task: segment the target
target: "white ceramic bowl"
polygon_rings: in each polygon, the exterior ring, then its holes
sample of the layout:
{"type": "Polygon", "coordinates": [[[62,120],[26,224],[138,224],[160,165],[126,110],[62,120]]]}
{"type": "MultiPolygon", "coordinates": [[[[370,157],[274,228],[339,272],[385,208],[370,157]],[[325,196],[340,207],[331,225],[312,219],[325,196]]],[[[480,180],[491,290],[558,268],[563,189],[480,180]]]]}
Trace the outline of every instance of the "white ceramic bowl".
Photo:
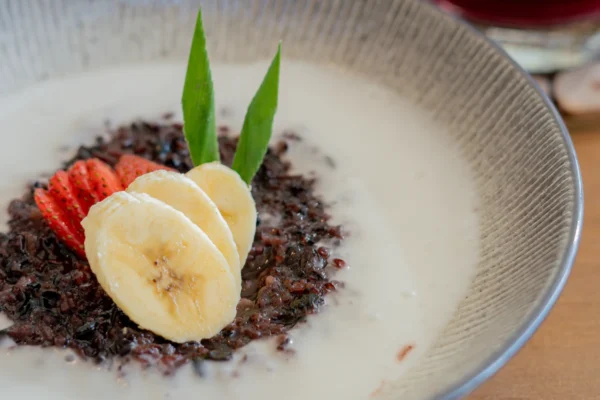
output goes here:
{"type": "MultiPolygon", "coordinates": [[[[433,348],[402,380],[393,384],[382,398],[454,399],[466,394],[498,370],[529,338],[547,314],[564,285],[576,253],[582,219],[582,189],[576,158],[568,133],[555,109],[530,79],[506,55],[471,28],[416,0],[347,1],[297,0],[204,1],[203,7],[214,59],[238,62],[269,58],[277,40],[284,40],[286,57],[334,65],[360,73],[368,73],[372,79],[398,91],[435,115],[436,119],[445,124],[473,169],[481,202],[481,257],[469,292],[433,348]]],[[[0,95],[39,81],[113,64],[170,58],[186,59],[197,1],[138,0],[102,1],[72,0],[65,2],[38,0],[10,0],[0,3],[0,95]]]]}

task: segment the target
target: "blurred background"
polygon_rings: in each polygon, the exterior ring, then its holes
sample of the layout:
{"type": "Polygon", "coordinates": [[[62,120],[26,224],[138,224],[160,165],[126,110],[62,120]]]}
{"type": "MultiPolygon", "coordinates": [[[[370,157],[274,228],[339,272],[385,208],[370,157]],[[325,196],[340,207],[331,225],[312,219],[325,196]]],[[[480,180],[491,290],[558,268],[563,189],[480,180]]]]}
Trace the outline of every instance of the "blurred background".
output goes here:
{"type": "Polygon", "coordinates": [[[541,87],[558,106],[571,128],[600,127],[600,0],[432,0],[438,7],[467,21],[476,26],[504,48],[516,61],[535,77],[541,87]]]}
{"type": "Polygon", "coordinates": [[[525,69],[533,76],[564,117],[575,145],[582,173],[585,197],[583,233],[578,257],[564,292],[545,323],[526,346],[507,366],[468,398],[478,400],[507,400],[538,399],[543,400],[600,399],[600,298],[600,151],[600,0],[431,0],[438,7],[471,23],[500,45],[525,69]]]}

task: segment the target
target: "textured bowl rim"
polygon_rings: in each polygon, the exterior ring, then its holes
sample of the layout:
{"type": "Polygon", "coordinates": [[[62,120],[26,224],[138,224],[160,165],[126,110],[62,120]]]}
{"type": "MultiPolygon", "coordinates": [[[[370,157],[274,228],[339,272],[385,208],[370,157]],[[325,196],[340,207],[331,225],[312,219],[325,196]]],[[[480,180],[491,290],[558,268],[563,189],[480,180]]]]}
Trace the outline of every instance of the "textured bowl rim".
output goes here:
{"type": "Polygon", "coordinates": [[[438,400],[453,400],[462,398],[470,393],[501,369],[524,345],[534,334],[546,318],[556,302],[564,287],[572,269],[580,243],[583,220],[583,186],[581,173],[574,146],[569,132],[556,107],[530,74],[525,71],[501,46],[486,36],[466,21],[457,16],[449,14],[438,9],[428,2],[424,2],[425,6],[430,7],[444,18],[449,18],[461,25],[473,35],[479,36],[500,54],[505,57],[521,76],[526,79],[527,83],[534,88],[541,97],[544,104],[549,110],[560,130],[563,143],[567,150],[574,187],[574,198],[573,217],[569,231],[567,247],[560,263],[560,270],[544,294],[540,302],[531,315],[502,346],[489,357],[472,373],[461,379],[447,389],[431,398],[438,400]]]}

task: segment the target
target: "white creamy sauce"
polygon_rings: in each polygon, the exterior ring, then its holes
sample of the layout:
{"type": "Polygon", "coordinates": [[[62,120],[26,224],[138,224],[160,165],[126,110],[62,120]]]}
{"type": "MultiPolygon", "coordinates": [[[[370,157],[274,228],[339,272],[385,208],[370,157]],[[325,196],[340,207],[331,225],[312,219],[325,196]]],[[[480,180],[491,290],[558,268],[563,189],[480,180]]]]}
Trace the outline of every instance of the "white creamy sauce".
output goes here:
{"type": "MultiPolygon", "coordinates": [[[[78,360],[65,361],[66,351],[4,346],[0,356],[0,392],[3,398],[11,394],[21,399],[172,399],[181,398],[230,399],[367,399],[383,381],[400,377],[429,348],[467,291],[478,258],[478,233],[477,198],[468,167],[442,127],[434,124],[428,114],[384,88],[336,70],[295,63],[284,63],[275,133],[293,129],[303,140],[291,145],[289,156],[297,171],[316,173],[319,192],[331,206],[334,223],[341,223],[350,234],[333,254],[347,260],[349,267],[336,274],[335,279],[346,282],[346,288],[328,298],[325,309],[291,332],[295,356],[275,352],[273,340],[256,341],[237,352],[231,363],[206,363],[206,377],[195,376],[191,367],[182,368],[173,379],[150,372],[141,372],[131,363],[125,375],[78,360]],[[401,363],[396,356],[406,344],[416,346],[401,363]]],[[[0,121],[2,142],[11,146],[0,146],[1,206],[22,193],[26,183],[55,170],[70,153],[64,148],[92,142],[94,135],[102,133],[106,119],[114,126],[138,118],[155,119],[167,111],[178,112],[185,64],[159,64],[108,70],[35,86],[0,100],[0,121]]],[[[248,66],[217,65],[213,67],[219,123],[240,129],[246,108],[268,66],[264,63],[248,66]]],[[[263,215],[272,224],[278,216],[263,215]]]]}

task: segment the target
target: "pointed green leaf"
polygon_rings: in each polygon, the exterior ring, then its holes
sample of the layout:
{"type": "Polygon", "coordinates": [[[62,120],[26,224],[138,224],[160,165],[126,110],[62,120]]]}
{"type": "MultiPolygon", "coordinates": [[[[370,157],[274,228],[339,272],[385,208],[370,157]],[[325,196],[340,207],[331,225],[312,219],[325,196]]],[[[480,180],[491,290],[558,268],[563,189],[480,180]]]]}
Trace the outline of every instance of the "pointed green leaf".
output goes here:
{"type": "Polygon", "coordinates": [[[192,160],[195,166],[205,163],[219,160],[219,151],[216,128],[215,113],[214,91],[206,45],[206,40],[203,27],[201,10],[199,11],[191,47],[186,74],[182,100],[184,127],[184,132],[192,160]]]}
{"type": "Polygon", "coordinates": [[[279,44],[277,52],[264,78],[247,111],[234,158],[232,167],[242,178],[245,182],[249,184],[260,166],[267,150],[272,131],[274,116],[277,108],[279,81],[281,44],[279,44]]]}

